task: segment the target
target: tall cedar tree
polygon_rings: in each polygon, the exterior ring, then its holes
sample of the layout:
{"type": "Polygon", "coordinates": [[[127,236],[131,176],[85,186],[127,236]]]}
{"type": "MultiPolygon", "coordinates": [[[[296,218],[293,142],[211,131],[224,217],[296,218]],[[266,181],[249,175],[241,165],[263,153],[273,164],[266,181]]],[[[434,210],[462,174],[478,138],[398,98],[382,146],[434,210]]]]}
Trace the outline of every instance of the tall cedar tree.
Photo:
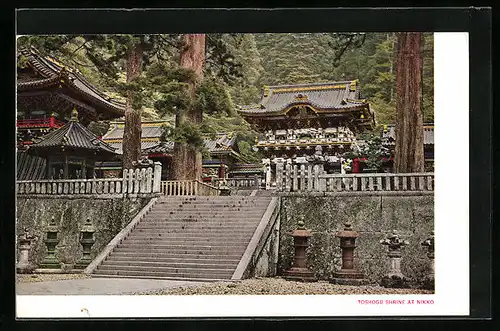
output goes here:
{"type": "MultiPolygon", "coordinates": [[[[122,146],[123,144],[123,169],[133,169],[133,162],[139,160],[141,153],[141,136],[142,132],[141,123],[141,109],[138,107],[134,107],[133,98],[134,98],[133,91],[129,90],[126,97],[125,120],[123,139],[122,146]]],[[[131,83],[140,76],[142,69],[142,62],[143,52],[142,45],[139,41],[130,46],[127,53],[126,72],[126,82],[131,83]]]]}
{"type": "MultiPolygon", "coordinates": [[[[188,92],[193,100],[196,98],[196,88],[203,79],[205,64],[205,34],[187,34],[183,36],[183,46],[180,52],[180,66],[193,71],[195,75],[195,79],[189,82],[188,92]]],[[[177,180],[190,179],[200,179],[202,171],[202,157],[201,152],[184,142],[175,142],[174,146],[173,165],[173,179],[177,180]]],[[[203,115],[202,110],[192,104],[191,108],[186,113],[179,111],[176,115],[176,126],[181,126],[186,120],[196,125],[201,125],[203,115]]]]}
{"type": "Polygon", "coordinates": [[[422,58],[421,54],[422,38],[421,33],[415,33],[398,33],[397,38],[396,81],[396,135],[395,158],[395,171],[399,173],[418,172],[424,172],[423,122],[423,118],[421,102],[422,96],[422,58]]]}

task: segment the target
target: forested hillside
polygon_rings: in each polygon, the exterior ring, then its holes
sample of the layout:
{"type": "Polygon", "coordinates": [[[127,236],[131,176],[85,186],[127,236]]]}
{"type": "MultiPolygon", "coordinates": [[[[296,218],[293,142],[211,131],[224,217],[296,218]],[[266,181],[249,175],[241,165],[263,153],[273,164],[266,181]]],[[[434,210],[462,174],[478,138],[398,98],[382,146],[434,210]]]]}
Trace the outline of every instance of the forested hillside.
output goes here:
{"type": "MultiPolygon", "coordinates": [[[[251,104],[259,101],[263,85],[292,84],[359,79],[362,97],[370,102],[378,124],[395,123],[395,75],[396,37],[395,33],[340,34],[328,33],[313,34],[229,34],[207,35],[205,81],[198,102],[209,111],[204,111],[204,129],[210,132],[219,131],[236,131],[240,138],[240,150],[249,158],[256,159],[250,148],[256,135],[235,111],[237,105],[251,104]]],[[[123,50],[132,37],[122,36],[38,36],[18,38],[18,47],[33,45],[41,51],[56,57],[68,65],[76,68],[98,87],[115,97],[125,97],[124,87],[126,80],[126,60],[123,50]]],[[[133,87],[140,95],[141,116],[145,119],[167,119],[174,122],[175,114],[170,108],[183,99],[176,91],[182,84],[182,72],[177,71],[178,55],[176,51],[178,37],[171,35],[154,35],[146,38],[142,61],[144,67],[142,85],[133,87]]],[[[424,122],[433,122],[433,34],[424,34],[423,59],[423,106],[424,122]]],[[[96,130],[105,130],[107,125],[95,125],[96,130]]]]}

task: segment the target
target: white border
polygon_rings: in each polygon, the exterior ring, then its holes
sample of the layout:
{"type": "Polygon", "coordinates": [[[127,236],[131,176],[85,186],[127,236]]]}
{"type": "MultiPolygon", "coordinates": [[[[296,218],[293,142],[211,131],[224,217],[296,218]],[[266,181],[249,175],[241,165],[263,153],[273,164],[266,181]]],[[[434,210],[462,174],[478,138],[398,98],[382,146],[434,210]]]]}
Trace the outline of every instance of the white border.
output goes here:
{"type": "Polygon", "coordinates": [[[469,166],[468,157],[469,153],[468,120],[469,106],[468,33],[435,33],[435,140],[436,144],[435,165],[436,188],[435,193],[436,273],[436,295],[341,295],[281,296],[78,296],[17,296],[17,316],[22,318],[45,317],[56,318],[75,317],[197,317],[330,316],[378,316],[397,315],[420,316],[443,315],[469,315],[469,166]],[[358,303],[358,299],[367,300],[415,300],[415,304],[391,305],[387,304],[367,305],[358,303]],[[433,300],[434,304],[416,304],[417,300],[433,300]]]}

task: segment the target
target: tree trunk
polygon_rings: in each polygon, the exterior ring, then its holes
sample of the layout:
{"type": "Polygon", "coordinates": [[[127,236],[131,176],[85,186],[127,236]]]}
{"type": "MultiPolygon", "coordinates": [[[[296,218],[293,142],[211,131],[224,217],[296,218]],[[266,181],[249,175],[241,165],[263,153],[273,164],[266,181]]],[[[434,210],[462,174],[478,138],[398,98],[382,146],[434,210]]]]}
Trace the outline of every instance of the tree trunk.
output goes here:
{"type": "Polygon", "coordinates": [[[421,33],[398,33],[397,38],[396,81],[396,132],[395,163],[395,171],[399,173],[416,172],[424,172],[424,167],[423,124],[423,117],[421,103],[422,85],[421,58],[421,33]]]}
{"type": "MultiPolygon", "coordinates": [[[[195,94],[197,84],[203,79],[204,68],[205,64],[205,34],[187,34],[183,36],[184,45],[180,55],[180,66],[193,70],[196,75],[196,80],[189,85],[189,92],[194,100],[195,94]]],[[[194,148],[185,143],[178,143],[176,142],[174,146],[173,167],[173,179],[177,180],[190,179],[200,179],[202,174],[202,154],[194,148]]],[[[202,120],[202,109],[190,108],[185,113],[181,110],[177,115],[176,122],[178,126],[187,120],[194,124],[201,124],[202,120]]]]}
{"type": "MultiPolygon", "coordinates": [[[[136,92],[128,91],[127,96],[125,112],[125,123],[123,139],[123,169],[131,169],[133,166],[131,162],[138,161],[141,156],[141,134],[142,130],[141,125],[141,109],[134,109],[133,104],[133,97],[136,92]]],[[[142,60],[143,50],[140,43],[137,43],[129,50],[127,58],[126,78],[127,84],[140,76],[142,69],[142,60]]]]}

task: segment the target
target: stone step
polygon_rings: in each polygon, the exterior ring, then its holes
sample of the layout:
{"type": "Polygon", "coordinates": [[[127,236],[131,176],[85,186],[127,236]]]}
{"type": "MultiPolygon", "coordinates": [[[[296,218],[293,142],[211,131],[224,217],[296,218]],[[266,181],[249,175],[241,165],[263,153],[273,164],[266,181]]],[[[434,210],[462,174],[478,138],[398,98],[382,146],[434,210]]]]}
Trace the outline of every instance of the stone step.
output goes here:
{"type": "Polygon", "coordinates": [[[243,213],[241,212],[248,213],[248,212],[255,213],[259,213],[263,214],[268,206],[263,207],[252,207],[230,208],[219,208],[215,207],[193,208],[192,207],[186,208],[180,207],[159,209],[154,209],[148,212],[147,215],[165,214],[178,213],[205,213],[203,214],[210,213],[220,214],[227,213],[243,213]]]}
{"type": "Polygon", "coordinates": [[[220,268],[208,268],[202,269],[194,267],[189,267],[183,268],[177,267],[137,266],[114,266],[100,265],[97,270],[106,271],[112,271],[116,270],[125,271],[135,271],[152,272],[156,272],[167,273],[172,275],[182,273],[182,274],[197,275],[211,275],[215,274],[226,275],[232,275],[234,272],[234,268],[226,268],[228,267],[220,268]]]}
{"type": "Polygon", "coordinates": [[[235,249],[239,249],[244,246],[246,246],[245,243],[229,244],[221,242],[219,243],[200,243],[196,242],[192,243],[172,244],[168,242],[170,241],[165,241],[162,243],[151,242],[143,240],[144,241],[132,241],[124,240],[120,246],[115,249],[132,248],[162,250],[190,249],[194,250],[211,251],[223,251],[235,249]]]}
{"type": "Polygon", "coordinates": [[[212,232],[212,235],[216,235],[217,231],[242,231],[249,231],[257,229],[257,224],[222,224],[214,223],[210,224],[194,222],[185,222],[177,224],[165,222],[164,224],[160,223],[150,223],[138,225],[134,231],[147,230],[157,230],[157,232],[169,232],[169,230],[175,230],[182,231],[180,230],[199,231],[207,231],[212,232]]]}
{"type": "Polygon", "coordinates": [[[201,219],[197,221],[193,220],[180,219],[168,220],[152,220],[146,219],[137,224],[134,229],[141,229],[158,225],[159,229],[164,228],[174,228],[180,226],[198,227],[217,228],[223,228],[227,227],[231,228],[238,227],[247,228],[256,227],[259,223],[260,219],[255,220],[251,221],[246,221],[242,219],[227,219],[209,220],[205,220],[201,219]]]}
{"type": "Polygon", "coordinates": [[[124,263],[159,263],[174,264],[178,263],[193,264],[201,263],[199,264],[208,264],[233,265],[237,265],[239,262],[239,256],[235,258],[229,259],[223,259],[218,255],[213,255],[213,258],[185,258],[186,255],[179,255],[179,257],[171,257],[173,258],[165,257],[146,256],[136,255],[132,256],[124,255],[112,255],[112,258],[108,258],[106,261],[102,262],[107,264],[124,263]]]}
{"type": "Polygon", "coordinates": [[[246,196],[236,196],[220,195],[218,196],[160,196],[158,202],[179,201],[188,201],[192,202],[207,201],[263,201],[271,201],[272,197],[270,196],[252,196],[254,197],[246,196]]]}
{"type": "Polygon", "coordinates": [[[160,253],[166,256],[170,254],[195,254],[200,255],[208,254],[212,255],[217,254],[219,255],[228,253],[229,254],[235,254],[233,255],[242,254],[245,250],[247,245],[243,245],[236,247],[211,247],[213,248],[187,246],[167,247],[167,245],[121,245],[114,250],[117,252],[137,252],[145,254],[152,253],[160,253]]]}
{"type": "Polygon", "coordinates": [[[244,233],[244,234],[229,232],[224,235],[211,236],[207,236],[205,232],[201,232],[197,234],[179,236],[179,232],[160,233],[151,231],[151,233],[133,233],[127,236],[125,240],[139,240],[158,239],[162,239],[180,241],[187,241],[210,242],[229,242],[236,241],[234,242],[248,241],[251,237],[251,233],[244,233]]]}
{"type": "Polygon", "coordinates": [[[162,252],[147,251],[143,252],[133,251],[129,252],[125,251],[118,251],[114,250],[110,255],[106,261],[116,258],[125,258],[137,260],[160,259],[173,259],[194,260],[210,260],[215,259],[220,261],[231,260],[238,260],[242,257],[242,253],[230,253],[222,255],[220,254],[214,254],[184,253],[162,252]]]}
{"type": "Polygon", "coordinates": [[[270,203],[270,199],[263,200],[261,199],[253,199],[247,198],[249,199],[231,199],[219,201],[213,201],[215,200],[209,201],[204,200],[194,201],[183,201],[179,200],[165,201],[161,201],[161,200],[157,202],[156,206],[181,205],[235,205],[233,204],[240,205],[246,205],[257,204],[261,205],[270,203]]]}
{"type": "Polygon", "coordinates": [[[175,215],[175,216],[168,217],[164,218],[164,217],[147,218],[140,223],[143,224],[157,224],[161,225],[167,223],[175,224],[180,223],[206,223],[208,226],[214,223],[231,224],[258,224],[262,217],[250,217],[252,216],[245,217],[245,215],[241,215],[238,217],[219,217],[197,216],[190,217],[186,215],[187,216],[179,216],[175,215]]]}
{"type": "MultiPolygon", "coordinates": [[[[233,234],[241,235],[248,234],[249,238],[252,236],[255,231],[255,228],[248,228],[246,229],[238,228],[236,232],[234,228],[226,228],[222,229],[218,228],[213,228],[205,229],[186,227],[187,228],[178,227],[173,228],[169,228],[161,229],[163,234],[178,235],[184,237],[195,236],[193,237],[210,236],[222,236],[226,237],[233,234]]],[[[134,230],[131,235],[146,235],[148,236],[159,232],[157,227],[152,227],[148,228],[143,228],[134,230]]]]}
{"type": "Polygon", "coordinates": [[[97,269],[95,272],[96,276],[102,275],[111,278],[118,276],[125,276],[137,278],[139,277],[146,278],[171,279],[195,280],[198,279],[201,281],[208,279],[221,280],[231,279],[232,273],[207,273],[203,274],[181,273],[173,273],[153,271],[133,270],[101,270],[97,269]]]}
{"type": "Polygon", "coordinates": [[[143,245],[141,244],[148,245],[154,244],[156,245],[167,244],[183,246],[190,247],[196,247],[201,244],[209,246],[221,246],[238,247],[242,245],[247,245],[250,239],[244,240],[202,240],[196,239],[180,240],[173,238],[143,238],[139,239],[131,238],[127,238],[121,243],[124,245],[130,245],[134,244],[143,245]]]}
{"type": "Polygon", "coordinates": [[[187,213],[213,213],[217,214],[230,213],[259,213],[263,214],[267,207],[258,207],[224,208],[211,207],[195,208],[192,207],[186,208],[174,207],[176,208],[155,209],[148,212],[148,215],[165,214],[178,213],[182,212],[187,213]]]}
{"type": "Polygon", "coordinates": [[[234,270],[239,262],[228,263],[227,261],[220,263],[213,260],[208,262],[206,261],[187,262],[183,262],[183,261],[179,259],[175,262],[149,261],[123,261],[119,260],[111,261],[106,261],[101,264],[100,267],[107,266],[114,266],[118,268],[123,266],[127,267],[138,266],[142,267],[161,268],[182,268],[205,269],[230,269],[234,270]]]}
{"type": "Polygon", "coordinates": [[[190,281],[197,282],[217,282],[221,281],[230,282],[234,282],[230,279],[208,278],[200,278],[178,277],[173,277],[151,276],[135,275],[131,276],[121,275],[109,275],[102,273],[99,274],[92,274],[92,278],[117,278],[130,279],[128,278],[137,279],[147,279],[170,280],[190,281]]]}
{"type": "Polygon", "coordinates": [[[102,277],[125,277],[192,280],[229,280],[234,272],[272,198],[268,197],[198,197],[161,197],[157,203],[135,227],[129,235],[117,246],[97,269],[94,275],[102,277]]]}
{"type": "Polygon", "coordinates": [[[180,212],[176,213],[165,213],[149,214],[145,219],[165,220],[170,219],[195,219],[199,218],[208,219],[215,219],[219,218],[224,219],[253,219],[251,220],[259,219],[263,216],[263,212],[245,212],[223,213],[215,213],[205,212],[207,213],[199,212],[192,212],[194,213],[186,212],[180,212]]]}

